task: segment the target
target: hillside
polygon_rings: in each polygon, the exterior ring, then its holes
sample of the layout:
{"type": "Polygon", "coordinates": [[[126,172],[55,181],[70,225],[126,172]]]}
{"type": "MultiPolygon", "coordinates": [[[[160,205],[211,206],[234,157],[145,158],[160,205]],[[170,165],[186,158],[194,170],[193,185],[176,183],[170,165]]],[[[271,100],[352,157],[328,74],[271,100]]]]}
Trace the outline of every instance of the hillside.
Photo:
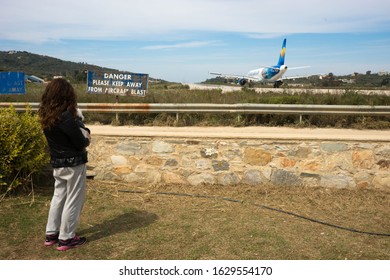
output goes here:
{"type": "Polygon", "coordinates": [[[54,76],[64,76],[71,77],[77,80],[81,80],[85,79],[85,70],[100,71],[116,71],[115,69],[111,69],[89,64],[66,61],[48,56],[35,54],[23,51],[0,51],[0,71],[21,71],[28,75],[34,75],[46,79],[50,79],[54,76]]]}

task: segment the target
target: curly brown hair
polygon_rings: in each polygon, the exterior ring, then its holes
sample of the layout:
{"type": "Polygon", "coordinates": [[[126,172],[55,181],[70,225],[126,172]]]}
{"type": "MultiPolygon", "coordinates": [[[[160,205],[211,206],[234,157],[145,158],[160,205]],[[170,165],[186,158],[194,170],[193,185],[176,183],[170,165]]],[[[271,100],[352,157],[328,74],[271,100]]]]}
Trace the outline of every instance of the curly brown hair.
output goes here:
{"type": "Polygon", "coordinates": [[[61,78],[57,78],[59,79],[55,79],[47,85],[41,99],[41,103],[38,112],[40,119],[41,124],[43,128],[50,128],[56,125],[61,119],[61,114],[68,110],[74,116],[76,116],[77,100],[76,94],[74,88],[69,82],[61,78]]]}

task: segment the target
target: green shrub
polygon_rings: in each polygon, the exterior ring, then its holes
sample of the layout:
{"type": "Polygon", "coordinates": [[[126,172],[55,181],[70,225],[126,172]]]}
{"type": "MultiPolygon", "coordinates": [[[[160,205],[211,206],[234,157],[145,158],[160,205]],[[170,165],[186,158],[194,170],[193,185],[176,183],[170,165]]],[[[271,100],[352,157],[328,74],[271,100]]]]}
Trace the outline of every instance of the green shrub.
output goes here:
{"type": "Polygon", "coordinates": [[[27,187],[31,182],[33,174],[39,172],[48,162],[47,143],[41,128],[37,115],[32,113],[29,108],[24,114],[18,114],[13,107],[4,109],[0,109],[0,155],[1,159],[0,166],[0,190],[3,195],[19,188],[27,187]]]}

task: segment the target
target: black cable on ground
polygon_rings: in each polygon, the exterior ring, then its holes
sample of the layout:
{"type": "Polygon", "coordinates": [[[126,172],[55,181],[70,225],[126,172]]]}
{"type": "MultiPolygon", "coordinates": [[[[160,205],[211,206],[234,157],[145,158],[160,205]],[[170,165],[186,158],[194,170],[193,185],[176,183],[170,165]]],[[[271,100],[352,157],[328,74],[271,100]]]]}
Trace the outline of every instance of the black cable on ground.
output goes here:
{"type": "MultiPolygon", "coordinates": [[[[293,212],[288,211],[272,207],[265,205],[255,203],[251,205],[268,210],[274,211],[292,216],[310,221],[316,223],[335,228],[356,233],[377,236],[383,236],[390,237],[390,233],[380,233],[364,231],[337,225],[326,222],[312,218],[297,214],[293,212]]],[[[157,192],[154,194],[161,195],[177,196],[188,197],[202,198],[211,199],[219,199],[236,203],[244,203],[244,201],[236,199],[224,197],[205,195],[189,194],[185,193],[167,192],[157,192]]],[[[118,190],[119,192],[132,193],[146,193],[145,191],[133,190],[118,190]]]]}

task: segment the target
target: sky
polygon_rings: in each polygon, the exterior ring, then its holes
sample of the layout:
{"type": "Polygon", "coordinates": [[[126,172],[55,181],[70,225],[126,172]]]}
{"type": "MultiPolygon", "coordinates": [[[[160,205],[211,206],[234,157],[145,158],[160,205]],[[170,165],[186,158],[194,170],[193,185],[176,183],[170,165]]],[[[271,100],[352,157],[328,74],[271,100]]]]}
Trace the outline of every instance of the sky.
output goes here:
{"type": "Polygon", "coordinates": [[[310,68],[288,71],[285,76],[324,74],[346,75],[355,72],[364,73],[369,70],[373,72],[390,71],[390,0],[373,0],[369,1],[351,0],[328,1],[320,0],[166,0],[162,1],[154,0],[69,0],[65,1],[47,0],[0,0],[1,6],[0,29],[0,51],[16,50],[51,56],[68,61],[81,62],[137,73],[147,73],[152,77],[174,82],[191,83],[200,82],[212,77],[208,72],[217,72],[245,75],[249,70],[265,66],[271,66],[277,63],[283,38],[287,38],[287,43],[285,64],[289,67],[310,66],[310,68]]]}

